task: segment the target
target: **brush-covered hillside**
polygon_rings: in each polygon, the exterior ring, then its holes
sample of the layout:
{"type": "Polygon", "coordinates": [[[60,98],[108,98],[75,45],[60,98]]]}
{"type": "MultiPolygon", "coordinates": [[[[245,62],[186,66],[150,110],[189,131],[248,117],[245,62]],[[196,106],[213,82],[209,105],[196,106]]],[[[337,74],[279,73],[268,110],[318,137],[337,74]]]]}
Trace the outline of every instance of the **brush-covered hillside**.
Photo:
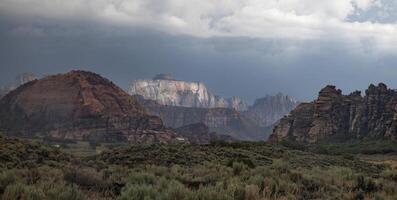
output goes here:
{"type": "MultiPolygon", "coordinates": [[[[297,143],[285,142],[277,144],[271,144],[260,142],[214,142],[208,145],[176,144],[127,145],[116,147],[107,147],[102,153],[83,157],[65,152],[64,147],[54,146],[38,141],[17,139],[0,136],[0,199],[124,199],[128,200],[167,199],[211,200],[224,199],[258,200],[263,199],[393,199],[397,197],[397,150],[394,143],[380,141],[365,143],[301,145],[297,143]],[[365,151],[367,146],[372,146],[372,151],[365,151]]],[[[105,148],[100,144],[86,148],[105,148]]]]}

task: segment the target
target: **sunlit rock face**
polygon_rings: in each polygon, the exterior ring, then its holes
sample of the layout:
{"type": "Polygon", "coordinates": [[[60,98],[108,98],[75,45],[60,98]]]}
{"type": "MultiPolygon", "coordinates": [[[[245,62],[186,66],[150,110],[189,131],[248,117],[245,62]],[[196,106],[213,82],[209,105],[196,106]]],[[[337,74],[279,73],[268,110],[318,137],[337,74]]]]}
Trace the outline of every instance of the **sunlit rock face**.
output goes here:
{"type": "Polygon", "coordinates": [[[327,86],[320,91],[318,97],[315,101],[308,103],[303,103],[298,106],[287,116],[281,119],[276,125],[270,138],[273,142],[287,139],[308,142],[316,142],[324,140],[338,140],[370,138],[387,139],[397,140],[397,91],[388,88],[385,84],[381,83],[377,86],[371,84],[362,97],[359,90],[348,95],[343,95],[341,91],[334,86],[327,86]]]}
{"type": "Polygon", "coordinates": [[[211,93],[202,82],[195,82],[181,81],[173,79],[171,75],[159,74],[152,80],[137,80],[130,86],[128,92],[132,95],[139,95],[148,100],[153,100],[162,105],[189,107],[198,108],[231,108],[242,111],[247,109],[247,105],[238,97],[227,99],[220,97],[211,93]]]}

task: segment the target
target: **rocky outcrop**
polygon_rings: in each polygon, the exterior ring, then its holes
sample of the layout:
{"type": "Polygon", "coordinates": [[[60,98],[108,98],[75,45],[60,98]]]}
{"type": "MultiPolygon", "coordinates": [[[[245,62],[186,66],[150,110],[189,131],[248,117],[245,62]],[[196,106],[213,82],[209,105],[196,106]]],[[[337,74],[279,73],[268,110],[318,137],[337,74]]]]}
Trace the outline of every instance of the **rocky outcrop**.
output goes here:
{"type": "Polygon", "coordinates": [[[320,91],[319,96],[316,100],[310,103],[303,103],[298,106],[287,116],[280,120],[280,122],[276,125],[270,138],[271,141],[277,141],[289,139],[306,142],[316,142],[324,140],[330,140],[372,138],[384,138],[397,140],[397,91],[389,89],[385,84],[381,83],[378,86],[372,85],[366,90],[364,98],[359,91],[354,92],[348,95],[343,95],[341,91],[332,86],[327,86],[320,91]]]}
{"type": "Polygon", "coordinates": [[[132,95],[139,95],[148,100],[153,100],[162,105],[179,106],[183,107],[204,108],[232,108],[241,111],[247,109],[247,106],[240,98],[236,97],[230,99],[226,99],[215,95],[208,91],[208,90],[204,84],[200,82],[191,82],[175,80],[171,75],[159,74],[152,80],[137,80],[130,86],[128,92],[132,95]]]}
{"type": "Polygon", "coordinates": [[[204,124],[202,123],[195,123],[197,124],[192,124],[188,125],[178,128],[175,130],[177,133],[185,138],[187,138],[190,143],[199,144],[207,144],[211,142],[212,141],[219,141],[217,140],[226,141],[232,141],[236,140],[232,137],[225,135],[218,135],[218,134],[214,132],[210,132],[209,128],[204,124]]]}
{"type": "Polygon", "coordinates": [[[141,104],[145,107],[150,114],[158,116],[161,118],[166,126],[176,128],[193,124],[202,123],[209,127],[210,131],[223,135],[227,135],[240,140],[265,140],[267,137],[267,133],[268,129],[260,126],[251,120],[246,118],[234,109],[222,108],[193,108],[177,106],[169,106],[161,105],[154,101],[145,99],[141,96],[136,95],[135,98],[139,100],[141,104]]]}
{"type": "Polygon", "coordinates": [[[12,91],[0,100],[0,129],[8,134],[17,135],[47,137],[66,139],[89,140],[103,140],[110,141],[117,140],[135,142],[144,142],[148,141],[159,142],[170,142],[176,135],[170,130],[164,127],[160,118],[148,115],[144,108],[140,105],[136,99],[130,96],[110,81],[94,73],[82,71],[73,71],[69,73],[45,77],[43,79],[31,81],[23,85],[12,91]]]}
{"type": "Polygon", "coordinates": [[[287,95],[281,93],[272,96],[268,94],[266,97],[255,100],[254,104],[248,108],[249,109],[242,114],[247,118],[251,119],[261,126],[266,127],[271,126],[288,113],[295,108],[299,104],[293,98],[287,95]]]}

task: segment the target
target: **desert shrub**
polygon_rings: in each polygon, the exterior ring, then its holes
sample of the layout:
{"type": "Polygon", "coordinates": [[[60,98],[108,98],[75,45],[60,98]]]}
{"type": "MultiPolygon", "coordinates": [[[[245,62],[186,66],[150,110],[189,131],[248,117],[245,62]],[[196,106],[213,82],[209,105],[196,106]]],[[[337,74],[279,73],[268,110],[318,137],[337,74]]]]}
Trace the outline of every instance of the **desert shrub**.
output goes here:
{"type": "Polygon", "coordinates": [[[128,179],[128,183],[131,184],[135,184],[140,185],[138,184],[154,185],[152,184],[156,183],[157,179],[154,175],[146,172],[133,172],[129,174],[128,179]]]}
{"type": "Polygon", "coordinates": [[[381,195],[377,194],[374,195],[374,200],[384,200],[384,199],[381,195]]]}
{"type": "Polygon", "coordinates": [[[39,190],[32,186],[28,186],[20,183],[15,183],[17,184],[10,185],[6,188],[2,196],[2,200],[18,200],[16,199],[25,200],[41,200],[45,198],[45,196],[42,191],[39,190]]]}
{"type": "Polygon", "coordinates": [[[266,183],[263,194],[267,197],[274,198],[278,196],[280,192],[280,188],[278,179],[277,179],[270,177],[271,178],[266,178],[265,183],[266,183]]]}
{"type": "Polygon", "coordinates": [[[237,186],[233,188],[233,199],[238,200],[245,200],[246,190],[242,185],[237,185],[237,186]]]}
{"type": "Polygon", "coordinates": [[[378,190],[378,186],[376,184],[371,178],[367,178],[363,176],[358,176],[356,181],[356,185],[354,189],[360,191],[362,191],[366,193],[370,193],[374,192],[378,190]]]}
{"type": "Polygon", "coordinates": [[[197,190],[191,193],[191,194],[188,198],[188,200],[232,200],[233,198],[233,194],[228,194],[216,187],[202,187],[197,190]]]}
{"type": "Polygon", "coordinates": [[[86,199],[85,195],[80,191],[76,185],[67,186],[63,184],[52,184],[48,186],[47,186],[45,190],[44,190],[46,194],[47,199],[66,200],[82,200],[86,199]]]}
{"type": "Polygon", "coordinates": [[[3,194],[3,193],[7,187],[8,186],[16,182],[17,177],[16,176],[15,172],[12,170],[6,170],[0,173],[0,195],[3,194]]]}
{"type": "Polygon", "coordinates": [[[258,188],[260,193],[261,192],[264,190],[265,184],[265,178],[263,176],[259,175],[252,175],[254,176],[250,176],[250,177],[247,181],[246,183],[252,185],[256,185],[258,188]]]}
{"type": "Polygon", "coordinates": [[[180,183],[176,181],[170,181],[169,180],[167,189],[164,191],[163,191],[160,199],[169,200],[181,200],[186,199],[191,195],[189,190],[183,185],[180,183]]]}
{"type": "Polygon", "coordinates": [[[233,162],[232,169],[233,167],[233,174],[236,175],[240,175],[243,170],[245,170],[246,166],[244,163],[238,162],[233,162]]]}
{"type": "Polygon", "coordinates": [[[397,182],[397,171],[395,170],[387,169],[383,171],[381,175],[384,178],[392,181],[397,182]]]}
{"type": "Polygon", "coordinates": [[[258,200],[260,199],[259,190],[258,186],[256,185],[247,185],[245,189],[245,200],[258,200]]]}
{"type": "Polygon", "coordinates": [[[302,150],[302,151],[306,149],[306,148],[305,144],[293,141],[294,140],[286,140],[279,142],[279,144],[288,148],[298,150],[302,150]]]}
{"type": "Polygon", "coordinates": [[[156,176],[164,176],[168,174],[169,168],[161,166],[151,165],[149,165],[145,167],[146,171],[147,171],[154,174],[156,176]]]}
{"type": "Polygon", "coordinates": [[[67,170],[64,174],[64,180],[69,183],[75,184],[79,186],[90,188],[99,187],[97,188],[106,187],[106,182],[102,179],[102,174],[96,171],[95,169],[91,168],[75,168],[67,170]]]}
{"type": "Polygon", "coordinates": [[[130,184],[123,188],[120,198],[118,199],[121,200],[155,200],[157,195],[158,194],[156,190],[152,185],[148,185],[142,184],[140,185],[130,184]]]}

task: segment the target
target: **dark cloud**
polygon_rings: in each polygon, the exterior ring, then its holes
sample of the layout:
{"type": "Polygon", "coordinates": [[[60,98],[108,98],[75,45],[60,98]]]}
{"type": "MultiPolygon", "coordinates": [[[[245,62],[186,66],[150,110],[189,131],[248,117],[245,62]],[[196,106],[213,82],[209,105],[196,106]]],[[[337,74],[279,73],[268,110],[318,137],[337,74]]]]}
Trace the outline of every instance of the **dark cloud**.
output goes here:
{"type": "Polygon", "coordinates": [[[177,79],[201,81],[205,82],[212,91],[223,96],[229,96],[238,95],[250,101],[256,98],[281,91],[290,94],[300,100],[310,100],[316,96],[319,89],[328,84],[334,84],[347,92],[357,89],[365,89],[370,83],[385,82],[391,86],[397,88],[397,68],[395,68],[397,58],[391,54],[372,51],[373,43],[371,38],[361,40],[362,47],[355,49],[347,43],[342,43],[331,40],[311,40],[277,39],[242,37],[219,37],[199,38],[191,36],[176,34],[171,34],[141,27],[126,27],[83,21],[65,21],[45,19],[23,20],[9,16],[0,19],[0,85],[12,82],[13,77],[22,72],[31,72],[41,75],[64,72],[74,69],[83,69],[93,71],[104,75],[125,89],[134,79],[151,78],[158,73],[172,73],[177,79]]]}

